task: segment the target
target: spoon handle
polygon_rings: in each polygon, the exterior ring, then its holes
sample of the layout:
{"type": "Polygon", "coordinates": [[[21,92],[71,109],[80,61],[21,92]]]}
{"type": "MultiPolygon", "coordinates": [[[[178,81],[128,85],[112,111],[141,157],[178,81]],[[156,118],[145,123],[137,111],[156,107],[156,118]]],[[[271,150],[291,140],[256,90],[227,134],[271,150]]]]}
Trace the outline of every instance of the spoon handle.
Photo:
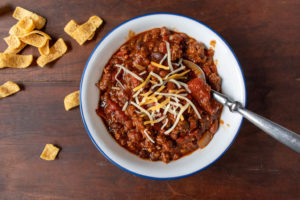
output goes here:
{"type": "Polygon", "coordinates": [[[215,91],[213,91],[213,94],[214,98],[222,104],[229,107],[230,111],[233,112],[237,112],[243,116],[245,118],[265,132],[272,137],[297,152],[300,153],[300,135],[289,130],[267,119],[248,110],[243,107],[241,103],[236,101],[232,101],[231,99],[226,96],[215,91]]]}

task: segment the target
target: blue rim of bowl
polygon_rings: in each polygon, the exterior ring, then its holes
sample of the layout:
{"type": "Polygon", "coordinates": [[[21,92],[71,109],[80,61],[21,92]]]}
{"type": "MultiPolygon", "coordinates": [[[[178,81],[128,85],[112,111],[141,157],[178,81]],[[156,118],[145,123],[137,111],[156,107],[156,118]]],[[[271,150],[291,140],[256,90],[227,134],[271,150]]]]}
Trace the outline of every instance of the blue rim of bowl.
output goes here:
{"type": "MultiPolygon", "coordinates": [[[[207,168],[217,161],[220,157],[221,158],[224,154],[230,147],[236,138],[241,128],[241,126],[243,122],[243,117],[240,123],[240,125],[235,135],[230,144],[224,151],[221,155],[212,162],[206,166],[198,170],[188,174],[180,176],[170,177],[163,177],[165,178],[142,175],[125,168],[114,161],[102,151],[102,150],[97,144],[91,134],[87,126],[83,112],[82,105],[82,100],[81,91],[80,94],[80,110],[84,126],[89,136],[93,143],[100,152],[111,162],[118,167],[134,175],[136,175],[145,178],[157,180],[172,180],[187,177],[197,173],[207,168]]],[[[247,98],[247,94],[245,78],[240,64],[234,52],[230,46],[221,36],[221,35],[205,24],[193,18],[189,17],[179,14],[171,13],[159,12],[157,13],[150,13],[138,16],[130,19],[120,24],[114,28],[106,35],[101,39],[94,49],[89,57],[82,74],[80,86],[80,92],[82,89],[82,85],[86,70],[90,60],[93,55],[95,51],[105,38],[109,36],[112,32],[121,26],[131,21],[142,17],[154,15],[170,15],[183,17],[194,21],[204,26],[209,29],[217,35],[227,46],[230,50],[238,64],[239,67],[242,75],[245,93],[245,105],[246,107],[247,98]]]]}

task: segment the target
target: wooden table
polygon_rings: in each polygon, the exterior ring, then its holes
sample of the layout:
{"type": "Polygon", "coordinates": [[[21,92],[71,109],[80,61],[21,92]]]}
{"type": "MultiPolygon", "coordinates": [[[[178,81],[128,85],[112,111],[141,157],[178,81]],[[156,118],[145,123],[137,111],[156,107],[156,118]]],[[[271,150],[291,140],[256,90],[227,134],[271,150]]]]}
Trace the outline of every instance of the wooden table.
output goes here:
{"type": "MultiPolygon", "coordinates": [[[[300,199],[300,156],[271,138],[245,120],[236,140],[224,156],[206,170],[192,176],[177,180],[163,181],[149,180],[132,175],[111,164],[94,146],[85,131],[78,108],[68,112],[64,111],[63,100],[65,95],[79,88],[81,75],[88,57],[97,43],[111,30],[119,24],[135,16],[153,12],[169,12],[183,14],[201,21],[205,23],[222,35],[235,51],[243,69],[246,78],[248,108],[293,130],[300,133],[299,119],[300,111],[300,61],[299,57],[300,47],[300,6],[299,1],[268,1],[264,0],[252,1],[168,1],[152,0],[151,3],[131,0],[122,1],[114,0],[68,0],[39,0],[0,0],[0,38],[7,36],[9,29],[17,21],[11,16],[16,5],[36,12],[46,17],[48,21],[45,30],[55,39],[61,37],[65,39],[70,50],[65,56],[44,68],[34,65],[26,69],[0,69],[0,84],[10,80],[22,84],[22,91],[8,98],[0,99],[0,199],[145,199],[300,199]],[[105,19],[105,24],[97,33],[95,38],[81,47],[62,30],[64,26],[71,18],[82,23],[95,14],[105,19]],[[40,159],[39,156],[46,143],[54,143],[62,148],[57,160],[49,162],[40,159]]],[[[38,50],[29,46],[23,53],[38,56],[38,50]]],[[[0,42],[0,52],[6,48],[4,41],[0,42]]]]}

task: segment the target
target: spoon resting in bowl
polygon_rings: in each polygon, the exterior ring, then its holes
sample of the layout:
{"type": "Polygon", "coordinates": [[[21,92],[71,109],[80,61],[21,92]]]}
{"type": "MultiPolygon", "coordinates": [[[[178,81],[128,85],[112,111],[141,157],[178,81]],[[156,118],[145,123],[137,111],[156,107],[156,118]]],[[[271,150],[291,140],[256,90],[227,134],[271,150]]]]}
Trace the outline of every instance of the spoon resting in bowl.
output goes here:
{"type": "MultiPolygon", "coordinates": [[[[267,119],[252,112],[243,107],[241,103],[233,100],[227,96],[216,91],[211,89],[212,96],[220,103],[228,107],[231,112],[238,113],[248,120],[256,126],[272,137],[300,154],[300,135],[289,130],[267,119]]],[[[192,62],[187,60],[183,60],[183,63],[188,67],[194,71],[198,78],[202,79],[206,82],[205,74],[201,68],[196,64],[192,62]]]]}

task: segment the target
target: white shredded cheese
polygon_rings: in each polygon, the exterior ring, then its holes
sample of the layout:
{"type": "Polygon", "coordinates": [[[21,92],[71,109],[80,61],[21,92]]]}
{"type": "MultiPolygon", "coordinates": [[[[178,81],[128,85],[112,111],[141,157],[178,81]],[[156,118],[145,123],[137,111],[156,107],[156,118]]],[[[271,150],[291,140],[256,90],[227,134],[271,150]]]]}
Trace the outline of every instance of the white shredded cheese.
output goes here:
{"type": "Polygon", "coordinates": [[[130,103],[140,110],[140,111],[144,113],[148,116],[150,121],[153,121],[153,119],[149,112],[137,104],[131,101],[130,103]]]}
{"type": "Polygon", "coordinates": [[[112,89],[116,90],[120,90],[120,88],[118,87],[112,87],[112,89]]]}
{"type": "Polygon", "coordinates": [[[183,107],[183,105],[179,103],[170,101],[169,104],[179,107],[183,107]]]}
{"type": "Polygon", "coordinates": [[[176,118],[175,122],[174,123],[171,127],[171,128],[166,131],[165,132],[164,134],[168,135],[177,125],[179,121],[180,117],[188,107],[189,105],[189,103],[188,103],[183,107],[182,107],[176,118]]]}
{"type": "Polygon", "coordinates": [[[185,69],[186,68],[183,64],[182,66],[171,72],[165,76],[165,80],[166,79],[170,76],[176,73],[185,69]]]}
{"type": "Polygon", "coordinates": [[[140,103],[138,99],[138,97],[135,97],[136,104],[139,104],[140,103]]]}
{"type": "Polygon", "coordinates": [[[197,115],[200,120],[201,118],[201,116],[194,104],[187,98],[183,96],[177,94],[169,93],[161,93],[155,92],[155,94],[165,96],[173,96],[183,99],[189,103],[192,107],[197,115]]]}
{"type": "Polygon", "coordinates": [[[165,41],[167,50],[167,57],[168,65],[170,69],[170,71],[173,71],[174,70],[171,62],[171,55],[170,46],[169,42],[165,41]]]}
{"type": "Polygon", "coordinates": [[[122,109],[122,111],[125,111],[128,105],[128,100],[124,105],[122,109]]]}
{"type": "Polygon", "coordinates": [[[122,65],[116,64],[115,66],[120,68],[121,69],[125,70],[123,71],[133,76],[140,81],[143,82],[143,79],[142,78],[138,76],[134,73],[129,70],[122,65]]]}
{"type": "Polygon", "coordinates": [[[163,115],[166,115],[170,107],[170,104],[168,104],[165,109],[163,113],[163,115]]]}
{"type": "Polygon", "coordinates": [[[157,74],[151,71],[150,74],[159,80],[160,83],[158,83],[162,85],[163,83],[163,81],[161,77],[157,74]]]}
{"type": "Polygon", "coordinates": [[[181,88],[181,86],[178,81],[177,81],[174,79],[169,79],[168,81],[172,82],[179,88],[181,88]]]}
{"type": "Polygon", "coordinates": [[[187,84],[180,81],[177,82],[184,87],[188,92],[188,93],[192,93],[191,92],[187,84]]]}
{"type": "Polygon", "coordinates": [[[148,134],[146,129],[144,129],[144,132],[147,138],[153,143],[155,143],[155,142],[148,134]]]}
{"type": "Polygon", "coordinates": [[[151,87],[151,89],[155,89],[153,88],[163,85],[165,83],[160,76],[155,73],[151,72],[150,71],[151,75],[152,75],[158,79],[159,81],[160,82],[156,84],[151,87]]]}
{"type": "Polygon", "coordinates": [[[119,69],[115,76],[115,81],[116,79],[117,83],[119,83],[122,88],[125,89],[125,88],[118,78],[117,78],[121,70],[121,68],[119,68],[119,69]]]}
{"type": "Polygon", "coordinates": [[[143,89],[143,88],[139,89],[133,96],[133,98],[137,97],[143,89]]]}
{"type": "Polygon", "coordinates": [[[165,119],[166,117],[167,116],[163,116],[159,118],[156,120],[156,123],[158,123],[165,119]]]}
{"type": "Polygon", "coordinates": [[[178,95],[185,97],[189,94],[185,93],[183,93],[178,95]]]}
{"type": "Polygon", "coordinates": [[[165,54],[159,63],[160,64],[162,64],[167,57],[167,54],[165,54]]]}
{"type": "Polygon", "coordinates": [[[178,63],[173,63],[173,65],[178,66],[180,66],[182,64],[182,60],[184,59],[180,58],[178,63]]]}
{"type": "Polygon", "coordinates": [[[164,129],[164,128],[167,124],[168,123],[168,119],[166,119],[166,120],[162,127],[161,126],[161,130],[164,129]]]}
{"type": "Polygon", "coordinates": [[[143,75],[148,72],[146,71],[141,72],[139,75],[143,75]]]}

